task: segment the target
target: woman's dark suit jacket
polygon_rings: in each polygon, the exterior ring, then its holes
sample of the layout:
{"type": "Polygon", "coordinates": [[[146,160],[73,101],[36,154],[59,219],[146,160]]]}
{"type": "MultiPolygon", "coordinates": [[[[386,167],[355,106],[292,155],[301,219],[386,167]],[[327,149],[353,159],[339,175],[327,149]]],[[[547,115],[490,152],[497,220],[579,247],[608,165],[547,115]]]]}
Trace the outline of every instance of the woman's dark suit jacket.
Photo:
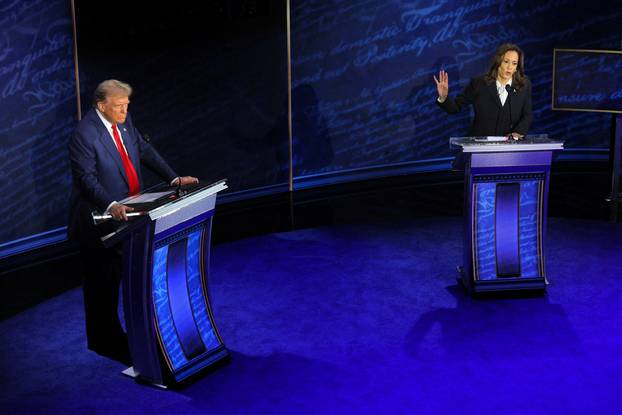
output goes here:
{"type": "Polygon", "coordinates": [[[442,103],[437,102],[440,107],[450,114],[458,113],[464,106],[473,105],[474,111],[474,118],[468,133],[469,136],[503,136],[515,131],[524,135],[529,131],[532,120],[531,83],[527,78],[525,84],[522,88],[509,93],[504,105],[502,106],[497,90],[495,81],[486,81],[483,76],[471,80],[468,86],[454,99],[449,97],[442,103]]]}

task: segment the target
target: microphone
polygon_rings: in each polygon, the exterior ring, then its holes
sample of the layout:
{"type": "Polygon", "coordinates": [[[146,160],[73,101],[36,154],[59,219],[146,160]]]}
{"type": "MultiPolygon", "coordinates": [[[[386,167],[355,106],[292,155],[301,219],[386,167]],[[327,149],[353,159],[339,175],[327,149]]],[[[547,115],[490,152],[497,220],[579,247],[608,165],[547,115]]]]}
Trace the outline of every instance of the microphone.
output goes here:
{"type": "Polygon", "coordinates": [[[508,97],[507,98],[509,105],[510,126],[510,130],[509,134],[512,134],[513,125],[512,116],[512,110],[511,99],[512,93],[516,93],[516,88],[515,88],[509,84],[505,84],[505,88],[508,93],[508,97]]]}
{"type": "Polygon", "coordinates": [[[138,136],[142,138],[144,142],[150,143],[151,139],[151,138],[148,133],[144,133],[141,131],[137,129],[139,128],[134,127],[136,132],[138,133],[138,136]]]}

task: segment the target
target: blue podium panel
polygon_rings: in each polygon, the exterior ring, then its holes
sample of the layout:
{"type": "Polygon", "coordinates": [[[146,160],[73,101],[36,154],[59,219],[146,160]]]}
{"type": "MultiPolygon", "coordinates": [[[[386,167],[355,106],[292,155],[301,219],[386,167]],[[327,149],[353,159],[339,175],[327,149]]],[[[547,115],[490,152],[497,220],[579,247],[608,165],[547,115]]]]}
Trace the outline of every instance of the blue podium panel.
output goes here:
{"type": "Polygon", "coordinates": [[[519,207],[520,183],[496,183],[495,212],[495,240],[496,272],[497,276],[510,277],[516,277],[521,276],[519,246],[520,241],[519,234],[519,207]],[[496,232],[500,229],[504,229],[504,232],[496,232]]]}
{"type": "Polygon", "coordinates": [[[544,289],[546,284],[544,248],[548,185],[553,151],[562,149],[562,142],[542,137],[529,138],[520,142],[495,140],[488,142],[484,139],[468,137],[451,140],[452,144],[460,146],[466,158],[465,181],[465,250],[462,282],[471,292],[544,289]]]}
{"type": "MultiPolygon", "coordinates": [[[[480,181],[475,176],[473,186],[474,208],[471,220],[472,228],[474,275],[474,280],[496,280],[502,278],[544,278],[542,248],[541,244],[542,238],[540,225],[543,208],[542,192],[544,185],[544,176],[538,180],[533,180],[530,175],[523,180],[504,182],[502,176],[486,177],[487,181],[480,181]]],[[[518,176],[513,175],[512,181],[518,176]]]]}
{"type": "Polygon", "coordinates": [[[211,355],[219,356],[219,352],[224,346],[219,334],[216,329],[207,294],[207,268],[202,267],[207,262],[203,245],[209,241],[209,221],[182,230],[155,243],[152,277],[152,294],[157,336],[166,363],[175,380],[180,381],[212,363],[211,355]]]}
{"type": "Polygon", "coordinates": [[[147,211],[120,233],[124,243],[123,292],[125,318],[134,376],[149,383],[166,386],[178,383],[229,355],[217,330],[211,307],[208,286],[211,228],[217,192],[227,187],[222,180],[216,184],[147,211]]]}

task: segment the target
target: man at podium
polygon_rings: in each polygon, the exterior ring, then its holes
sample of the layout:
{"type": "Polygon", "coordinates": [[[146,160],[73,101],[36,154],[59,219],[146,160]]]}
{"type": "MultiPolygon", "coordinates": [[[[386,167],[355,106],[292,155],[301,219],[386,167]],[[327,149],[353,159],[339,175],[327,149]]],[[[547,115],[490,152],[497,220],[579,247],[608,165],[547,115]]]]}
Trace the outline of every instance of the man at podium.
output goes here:
{"type": "Polygon", "coordinates": [[[531,84],[524,72],[524,55],[521,49],[515,44],[505,43],[500,46],[493,57],[488,71],[485,75],[472,79],[467,87],[454,100],[449,95],[449,85],[447,72],[440,70],[438,79],[434,76],[438,94],[437,104],[450,115],[460,112],[465,106],[472,105],[474,109],[474,118],[467,135],[472,136],[506,136],[517,140],[526,135],[532,122],[531,84]]]}
{"type": "Polygon", "coordinates": [[[84,279],[83,288],[88,348],[99,354],[129,364],[130,360],[126,336],[122,329],[117,312],[121,269],[121,255],[119,250],[103,248],[100,237],[112,231],[112,225],[108,224],[109,228],[94,226],[90,213],[94,210],[109,213],[115,221],[127,221],[127,213],[134,209],[117,202],[142,191],[143,183],[141,165],[145,165],[172,185],[184,185],[198,182],[197,178],[189,176],[179,177],[154,148],[141,135],[132,122],[128,109],[132,92],[131,86],[117,80],[107,80],[100,83],[94,92],[93,106],[80,121],[69,143],[69,150],[73,184],[70,201],[70,214],[68,232],[70,240],[78,243],[84,268],[84,279]]]}

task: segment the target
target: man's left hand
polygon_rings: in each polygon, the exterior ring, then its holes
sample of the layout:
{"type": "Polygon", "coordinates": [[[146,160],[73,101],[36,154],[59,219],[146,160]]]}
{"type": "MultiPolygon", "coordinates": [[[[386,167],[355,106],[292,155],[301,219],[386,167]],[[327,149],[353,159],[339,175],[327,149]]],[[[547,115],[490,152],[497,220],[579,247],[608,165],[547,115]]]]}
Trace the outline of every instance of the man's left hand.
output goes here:
{"type": "Polygon", "coordinates": [[[199,183],[199,182],[198,178],[191,176],[182,176],[184,177],[179,177],[174,181],[174,185],[181,185],[194,184],[199,183]]]}

